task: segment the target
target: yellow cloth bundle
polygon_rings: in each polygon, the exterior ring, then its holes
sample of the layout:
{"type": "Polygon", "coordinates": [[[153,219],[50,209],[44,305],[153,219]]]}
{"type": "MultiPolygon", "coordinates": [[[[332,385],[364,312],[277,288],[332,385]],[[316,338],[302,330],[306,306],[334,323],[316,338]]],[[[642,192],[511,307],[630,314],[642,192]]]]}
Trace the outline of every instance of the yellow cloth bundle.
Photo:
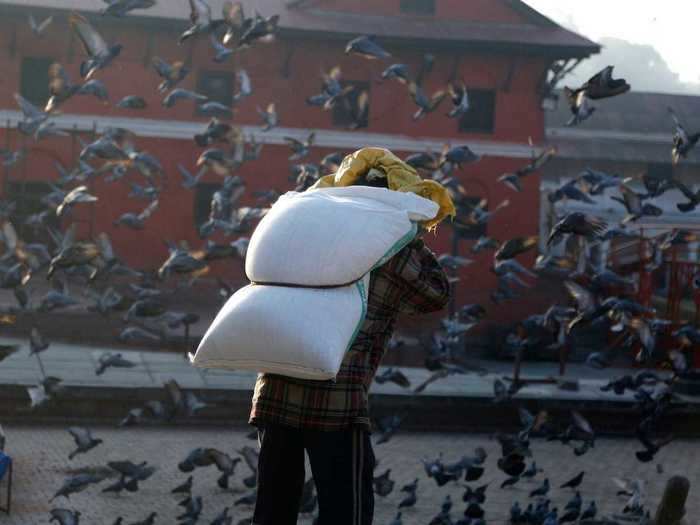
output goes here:
{"type": "Polygon", "coordinates": [[[335,174],[328,175],[319,179],[310,189],[333,187],[343,187],[352,185],[361,177],[367,174],[371,169],[378,170],[387,177],[389,189],[404,192],[411,192],[433,201],[439,205],[439,211],[435,218],[425,222],[424,226],[429,230],[434,230],[439,223],[447,216],[455,216],[456,212],[452,199],[447,188],[435,181],[422,179],[414,168],[404,162],[386,148],[366,147],[346,156],[335,174]]]}

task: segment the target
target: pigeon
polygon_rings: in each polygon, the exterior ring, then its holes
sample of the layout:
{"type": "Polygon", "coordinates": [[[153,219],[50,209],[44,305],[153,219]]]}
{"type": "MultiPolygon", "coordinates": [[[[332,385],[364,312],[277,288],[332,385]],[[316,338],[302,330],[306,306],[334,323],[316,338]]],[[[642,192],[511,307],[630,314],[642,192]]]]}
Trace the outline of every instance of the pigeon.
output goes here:
{"type": "Polygon", "coordinates": [[[403,498],[400,502],[398,506],[399,509],[404,508],[409,508],[414,506],[417,501],[417,495],[416,491],[407,491],[408,495],[403,498]]]}
{"type": "Polygon", "coordinates": [[[386,59],[392,56],[378,44],[373,36],[360,36],[347,43],[345,50],[345,54],[356,54],[365,58],[372,59],[386,59]]]}
{"type": "Polygon", "coordinates": [[[203,506],[203,501],[201,496],[193,497],[188,497],[179,503],[179,505],[184,507],[187,511],[177,517],[178,520],[186,520],[184,521],[191,520],[196,522],[198,518],[201,513],[203,506]]]}
{"type": "Polygon", "coordinates": [[[553,205],[562,200],[571,200],[581,202],[588,204],[595,204],[595,201],[585,192],[578,187],[578,179],[572,179],[556,190],[547,195],[548,201],[553,205]]]}
{"type": "Polygon", "coordinates": [[[137,364],[124,358],[123,358],[121,353],[116,353],[114,354],[108,353],[100,356],[98,360],[98,366],[96,370],[96,375],[102,375],[106,369],[110,367],[121,368],[132,368],[137,364]]]}
{"type": "Polygon", "coordinates": [[[295,161],[300,159],[304,157],[309,154],[310,149],[314,142],[315,138],[315,132],[311,132],[307,137],[305,141],[302,142],[292,137],[284,137],[284,140],[292,150],[292,154],[289,158],[290,161],[295,161]]]}
{"type": "Polygon", "coordinates": [[[242,505],[249,505],[247,506],[255,505],[257,498],[257,492],[258,491],[254,490],[248,494],[237,499],[234,503],[235,506],[242,505]]]}
{"type": "Polygon", "coordinates": [[[210,36],[210,42],[213,49],[215,53],[213,61],[220,64],[228,60],[229,57],[234,53],[233,49],[227,47],[221,43],[219,41],[212,33],[210,36]]]}
{"type": "Polygon", "coordinates": [[[389,524],[390,525],[403,525],[403,522],[401,518],[402,514],[402,512],[397,512],[396,516],[394,518],[389,524]]]}
{"type": "Polygon", "coordinates": [[[68,431],[76,442],[77,448],[69,454],[69,459],[73,459],[77,455],[81,453],[85,453],[94,448],[103,442],[103,440],[94,438],[89,430],[81,427],[69,427],[68,431]]]}
{"type": "Polygon", "coordinates": [[[54,113],[59,107],[59,106],[80,92],[82,86],[73,83],[66,71],[60,63],[54,63],[49,66],[48,74],[49,78],[49,91],[50,97],[45,106],[44,111],[47,113],[54,113]]]}
{"type": "Polygon", "coordinates": [[[178,164],[177,168],[183,179],[182,186],[187,189],[192,189],[196,187],[202,177],[206,172],[206,167],[200,169],[196,175],[192,175],[187,169],[180,164],[178,164]]]}
{"type": "Polygon", "coordinates": [[[456,118],[460,117],[468,112],[470,108],[469,96],[465,85],[463,81],[459,82],[448,82],[448,93],[453,106],[447,115],[449,118],[456,118]]]}
{"type": "Polygon", "coordinates": [[[159,205],[159,201],[156,199],[151,202],[143,211],[137,214],[131,212],[123,214],[113,223],[116,226],[126,226],[134,230],[143,230],[145,226],[145,221],[152,216],[152,215],[157,209],[159,205]]]}
{"type": "Polygon", "coordinates": [[[69,17],[69,22],[74,32],[78,37],[88,58],[80,64],[80,74],[83,79],[90,80],[96,72],[108,66],[121,53],[122,45],[116,44],[109,47],[102,37],[83,16],[73,11],[69,17]]]}
{"type": "Polygon", "coordinates": [[[597,514],[597,506],[595,501],[591,501],[588,507],[581,513],[580,518],[580,522],[584,522],[587,520],[591,520],[595,518],[597,514]]]}
{"type": "Polygon", "coordinates": [[[152,60],[152,66],[156,72],[163,80],[158,87],[158,91],[162,93],[166,92],[175,88],[178,83],[180,82],[189,74],[190,70],[183,62],[179,61],[169,64],[159,57],[154,57],[152,60]]]}
{"type": "Polygon", "coordinates": [[[15,100],[22,112],[23,118],[18,124],[19,131],[26,135],[34,135],[42,124],[46,122],[49,117],[49,113],[40,109],[16,92],[14,95],[15,100]]]}
{"type": "Polygon", "coordinates": [[[265,110],[263,110],[258,106],[257,111],[261,118],[263,122],[262,132],[265,132],[271,130],[279,124],[275,102],[268,104],[265,110]]]}
{"type": "Polygon", "coordinates": [[[395,414],[384,417],[377,420],[377,426],[381,433],[376,442],[377,445],[388,442],[396,432],[400,426],[405,416],[395,414]]]}
{"type": "Polygon", "coordinates": [[[381,373],[376,375],[374,379],[378,384],[382,384],[386,382],[391,382],[395,384],[404,388],[409,388],[411,384],[407,377],[398,369],[390,367],[385,370],[381,373]]]}
{"type": "Polygon", "coordinates": [[[118,17],[123,17],[128,13],[134,10],[144,9],[148,9],[156,5],[156,0],[105,0],[109,5],[101,11],[102,16],[107,15],[118,17]]]}
{"type": "MultiPolygon", "coordinates": [[[[542,168],[546,164],[556,155],[556,148],[551,147],[543,151],[537,156],[533,150],[531,161],[527,165],[518,169],[511,173],[505,173],[498,178],[498,181],[503,183],[515,191],[520,192],[522,191],[521,179],[526,176],[531,174],[542,168]]],[[[530,138],[530,144],[532,147],[532,142],[530,138]]]]}
{"type": "Polygon", "coordinates": [[[56,209],[56,215],[60,217],[64,214],[63,213],[78,203],[84,203],[95,202],[99,199],[97,197],[88,193],[88,189],[87,186],[80,186],[67,193],[60,205],[56,209]]]}
{"type": "Polygon", "coordinates": [[[521,474],[521,477],[526,479],[530,479],[534,478],[537,474],[543,472],[543,470],[538,468],[537,467],[536,462],[533,461],[529,467],[521,474]]]}
{"type": "Polygon", "coordinates": [[[611,175],[601,171],[594,170],[590,168],[585,168],[578,176],[576,179],[584,188],[584,192],[592,196],[602,195],[606,189],[616,187],[620,184],[620,177],[616,175],[611,175]]]}
{"type": "MultiPolygon", "coordinates": [[[[174,107],[177,102],[181,100],[191,100],[200,103],[205,103],[208,99],[206,96],[192,91],[181,88],[176,88],[171,90],[162,101],[162,105],[168,108],[174,107]]],[[[230,112],[230,108],[224,106],[224,108],[230,112]]]]}
{"type": "Polygon", "coordinates": [[[61,487],[52,497],[49,501],[52,501],[56,498],[62,496],[68,498],[72,494],[80,492],[86,489],[89,485],[99,483],[105,479],[105,475],[87,474],[78,474],[73,476],[66,478],[61,487]]]}
{"type": "Polygon", "coordinates": [[[576,235],[584,237],[589,240],[599,239],[604,233],[607,227],[605,222],[597,218],[578,212],[574,212],[566,215],[553,227],[547,240],[547,245],[556,244],[563,234],[576,235]]]}
{"type": "Polygon", "coordinates": [[[523,512],[519,504],[516,500],[512,505],[509,512],[510,514],[510,523],[513,524],[521,523],[523,521],[523,512]]]}
{"type": "Polygon", "coordinates": [[[443,150],[439,165],[441,168],[447,164],[460,168],[463,163],[472,163],[480,160],[480,156],[474,153],[467,145],[450,147],[446,145],[443,150]]]}
{"type": "Polygon", "coordinates": [[[447,254],[442,254],[438,257],[438,261],[442,267],[448,269],[452,271],[456,271],[460,268],[466,267],[473,263],[474,261],[464,257],[447,254]]]}
{"type": "Polygon", "coordinates": [[[700,132],[688,134],[684,127],[675,113],[671,108],[667,108],[675,124],[675,129],[673,137],[672,160],[673,164],[677,164],[681,159],[686,157],[691,150],[693,149],[700,139],[700,132]]]}
{"type": "Polygon", "coordinates": [[[147,108],[147,104],[144,97],[133,95],[123,97],[117,104],[117,107],[125,109],[134,109],[139,110],[147,108]]]}
{"type": "Polygon", "coordinates": [[[616,96],[623,94],[630,90],[630,86],[627,81],[621,78],[617,79],[613,79],[613,72],[614,66],[608,66],[593,76],[584,83],[580,89],[586,92],[587,97],[594,100],[616,96]]]}
{"type": "Polygon", "coordinates": [[[585,90],[572,90],[568,87],[564,87],[564,93],[569,103],[570,110],[573,115],[570,120],[566,124],[566,126],[572,126],[577,125],[586,120],[595,112],[596,108],[592,106],[585,90]]]}
{"type": "Polygon", "coordinates": [[[50,26],[53,21],[53,15],[46,18],[39,23],[37,21],[33,15],[29,13],[28,18],[29,25],[32,32],[35,36],[41,38],[44,32],[50,26]]]}
{"type": "Polygon", "coordinates": [[[230,508],[226,506],[221,513],[217,515],[210,525],[232,525],[233,521],[233,517],[229,516],[229,512],[230,508]]]}
{"type": "Polygon", "coordinates": [[[494,391],[493,402],[496,403],[501,403],[510,400],[510,394],[507,388],[501,379],[495,378],[493,382],[493,393],[494,391]]]}
{"type": "Polygon", "coordinates": [[[60,525],[79,525],[79,519],[82,514],[78,511],[72,511],[67,509],[61,508],[55,508],[50,511],[51,518],[48,523],[56,522],[60,525]]]}
{"type": "Polygon", "coordinates": [[[580,492],[576,491],[573,497],[569,500],[565,506],[565,510],[569,510],[573,509],[580,510],[582,506],[583,502],[580,492]]]}
{"type": "Polygon", "coordinates": [[[163,341],[163,336],[137,326],[128,326],[122,330],[118,336],[118,340],[122,342],[144,342],[159,343],[163,341]]]}
{"type": "Polygon", "coordinates": [[[211,100],[207,100],[199,105],[199,110],[202,114],[206,115],[219,116],[225,117],[230,119],[233,115],[233,110],[226,104],[216,101],[211,100]]]}
{"type": "Polygon", "coordinates": [[[251,80],[246,70],[240,68],[236,73],[236,77],[239,88],[238,92],[234,93],[233,99],[234,103],[238,103],[244,98],[250,96],[252,93],[252,87],[251,80]]]}
{"type": "Polygon", "coordinates": [[[513,486],[520,481],[520,477],[518,476],[514,476],[508,478],[501,483],[500,488],[504,489],[505,488],[513,486]]]}
{"type": "Polygon", "coordinates": [[[190,10],[190,14],[189,19],[192,25],[184,32],[180,36],[178,43],[182,44],[187,40],[199,34],[208,32],[212,32],[224,23],[224,20],[214,20],[212,15],[211,8],[205,0],[189,0],[190,10]]]}
{"type": "Polygon", "coordinates": [[[8,168],[13,166],[19,162],[24,156],[24,150],[12,151],[4,149],[0,149],[0,157],[3,166],[8,168]]]}
{"type": "Polygon", "coordinates": [[[407,164],[420,171],[431,172],[431,173],[435,171],[439,168],[439,159],[433,153],[427,152],[421,152],[419,153],[415,153],[407,156],[404,160],[407,164]]]}
{"type": "Polygon", "coordinates": [[[526,252],[536,246],[539,238],[538,236],[530,236],[528,237],[522,237],[506,240],[508,241],[503,242],[494,255],[494,261],[502,261],[514,258],[519,255],[526,252]]]}
{"type": "Polygon", "coordinates": [[[410,80],[409,72],[407,64],[395,63],[387,67],[381,74],[381,78],[384,80],[395,79],[399,82],[403,84],[407,84],[410,80]]]}
{"type": "Polygon", "coordinates": [[[688,202],[681,202],[676,204],[677,209],[683,213],[687,213],[695,210],[700,202],[700,191],[694,192],[684,184],[676,181],[675,186],[686,198],[688,202]]]}
{"type": "Polygon", "coordinates": [[[408,85],[408,91],[413,101],[419,108],[412,116],[413,120],[418,120],[427,114],[437,110],[448,94],[445,90],[439,90],[434,92],[429,98],[422,89],[416,82],[410,82],[408,85]]]}
{"type": "Polygon", "coordinates": [[[92,96],[96,98],[106,104],[109,97],[107,89],[104,83],[100,80],[94,78],[81,85],[77,91],[77,94],[80,95],[92,96]]]}
{"type": "Polygon", "coordinates": [[[581,485],[585,472],[582,471],[576,476],[570,480],[561,485],[560,488],[568,488],[575,489],[579,487],[581,485]]]}
{"type": "Polygon", "coordinates": [[[530,498],[537,497],[545,497],[549,493],[550,487],[549,479],[545,478],[541,486],[536,489],[530,492],[529,496],[530,498]]]}
{"type": "Polygon", "coordinates": [[[618,187],[623,197],[611,196],[612,199],[624,205],[627,211],[627,216],[620,222],[623,224],[636,221],[645,216],[659,217],[664,212],[656,206],[649,203],[642,203],[641,196],[625,185],[623,184],[618,187]]]}
{"type": "Polygon", "coordinates": [[[395,484],[394,480],[390,480],[391,469],[387,469],[383,474],[377,477],[373,478],[373,483],[375,492],[381,497],[385,497],[391,493],[393,489],[395,484]]]}
{"type": "MultiPolygon", "coordinates": [[[[241,25],[240,37],[237,42],[236,49],[244,49],[252,46],[256,41],[267,42],[273,42],[277,31],[279,19],[279,15],[273,15],[269,17],[263,17],[256,13],[254,18],[245,20],[241,25]]],[[[231,12],[227,12],[227,7],[224,2],[224,19],[230,24],[232,18],[242,19],[242,7],[238,8],[235,3],[233,6],[233,17],[231,12]],[[240,13],[240,17],[235,16],[236,12],[240,13]]],[[[227,37],[233,34],[228,31],[224,38],[224,43],[227,43],[227,37]]]]}
{"type": "Polygon", "coordinates": [[[30,331],[30,355],[37,354],[44,351],[49,348],[50,344],[43,336],[36,327],[32,327],[30,331]]]}

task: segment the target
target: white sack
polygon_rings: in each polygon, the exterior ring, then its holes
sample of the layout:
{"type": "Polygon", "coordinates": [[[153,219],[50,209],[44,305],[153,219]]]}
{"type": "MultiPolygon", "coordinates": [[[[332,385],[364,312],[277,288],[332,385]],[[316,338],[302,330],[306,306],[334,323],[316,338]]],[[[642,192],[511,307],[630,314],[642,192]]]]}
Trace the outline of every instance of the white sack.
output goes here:
{"type": "Polygon", "coordinates": [[[365,318],[369,277],[368,273],[362,280],[348,286],[327,289],[250,285],[238,290],[225,304],[205,334],[194,357],[190,354],[190,363],[199,368],[217,368],[265,372],[306,379],[327,380],[335,377],[345,354],[365,318]]]}
{"type": "Polygon", "coordinates": [[[358,280],[378,264],[382,264],[413,239],[417,228],[415,222],[432,219],[438,214],[439,206],[434,202],[409,192],[400,192],[381,188],[353,186],[337,188],[324,188],[301,193],[289,192],[279,198],[259,224],[251,237],[246,259],[246,273],[251,282],[294,284],[313,286],[339,286],[358,280]]]}

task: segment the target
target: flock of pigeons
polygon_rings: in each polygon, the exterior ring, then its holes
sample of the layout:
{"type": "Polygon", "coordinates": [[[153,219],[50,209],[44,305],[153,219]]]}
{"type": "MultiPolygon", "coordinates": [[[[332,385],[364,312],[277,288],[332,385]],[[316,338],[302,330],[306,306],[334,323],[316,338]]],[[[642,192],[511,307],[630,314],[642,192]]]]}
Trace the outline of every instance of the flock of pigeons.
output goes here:
{"type": "MultiPolygon", "coordinates": [[[[193,281],[207,272],[212,261],[245,257],[250,231],[281,193],[275,189],[255,193],[257,207],[237,205],[245,191],[245,181],[234,173],[243,163],[260,158],[263,146],[230,122],[232,108],[179,86],[191,71],[184,62],[168,63],[156,56],[152,63],[165,108],[190,100],[213,119],[193,141],[204,150],[196,161],[197,173],[178,165],[183,187],[192,190],[210,169],[224,180],[212,197],[209,218],[198,230],[204,240],[216,232],[239,238],[223,245],[207,240],[200,250],[171,242],[169,257],[153,272],[131,269],[119,259],[105,233],[92,240],[77,240],[74,225],[63,230],[48,226],[58,218],[67,223],[74,207],[99,200],[84,183],[94,177],[130,184],[133,199],[143,201],[142,210],[115,217],[115,225],[139,232],[157,210],[166,174],[158,158],[137,147],[137,137],[127,129],[109,127],[93,142],[85,143],[73,169],[57,166],[59,178],[42,200],[46,209],[26,219],[26,226],[50,231],[51,244],[23,242],[10,220],[16,205],[4,201],[0,207],[4,253],[0,260],[0,288],[13,291],[20,309],[48,312],[80,304],[68,291],[67,278],[78,281],[92,300],[89,310],[106,317],[121,311],[126,325],[119,337],[122,341],[163,341],[167,331],[198,322],[195,314],[168,310],[162,300],[167,294],[159,284],[172,274],[193,281]],[[54,287],[33,305],[29,285],[43,271],[54,287]],[[126,287],[115,284],[115,278],[127,279],[126,287]],[[144,182],[135,184],[129,174],[139,176],[144,182]]],[[[620,394],[633,391],[641,414],[636,433],[643,447],[635,457],[648,463],[673,436],[659,435],[661,418],[673,407],[672,380],[690,370],[686,352],[700,342],[700,332],[688,324],[671,332],[679,347],[666,354],[656,345],[660,334],[672,328],[652,309],[635,301],[635,282],[606,268],[596,270],[586,263],[585,252],[597,243],[631,235],[624,225],[662,212],[652,201],[668,190],[679,190],[687,200],[677,204],[682,213],[694,211],[700,197],[676,179],[640,176],[644,194],[630,186],[637,181],[589,169],[547,196],[553,207],[564,200],[592,203],[613,188],[620,192],[610,197],[624,205],[628,215],[615,227],[582,212],[563,213],[547,238],[547,247],[576,238],[580,256],[541,254],[530,269],[516,259],[539,244],[536,236],[499,240],[484,236],[471,245],[471,253],[493,252],[493,271],[499,282],[490,297],[495,306],[517,297],[519,289],[531,287],[539,272],[559,272],[572,299],[571,306],[556,306],[522,321],[506,341],[517,351],[567,346],[575,329],[599,329],[620,334],[609,348],[588,356],[590,366],[608,367],[619,349],[634,351],[640,364],[666,362],[673,371],[671,379],[647,371],[614,379],[604,389],[620,394]]],[[[74,97],[90,96],[109,101],[107,86],[97,77],[120,56],[121,44],[108,44],[86,18],[75,12],[68,19],[87,56],[80,66],[78,83],[58,62],[49,66],[49,100],[41,109],[18,94],[14,96],[23,114],[18,130],[37,141],[66,133],[51,118],[74,97]]],[[[530,481],[541,473],[534,461],[526,466],[531,438],[542,438],[571,446],[576,456],[586,454],[595,444],[595,431],[581,415],[573,412],[570,423],[562,424],[519,408],[523,427],[519,433],[497,435],[502,451],[497,467],[507,476],[500,488],[530,481]]],[[[178,39],[208,38],[213,62],[222,63],[239,51],[274,39],[279,16],[246,16],[240,3],[225,1],[221,18],[216,18],[204,0],[189,0],[191,25],[178,39]]],[[[475,204],[459,181],[460,167],[480,159],[468,146],[445,146],[441,153],[419,152],[404,159],[424,176],[439,181],[451,191],[458,213],[452,225],[456,232],[488,223],[511,199],[490,208],[485,200],[475,204]]],[[[487,315],[485,306],[469,303],[443,322],[442,330],[434,334],[425,364],[433,375],[412,391],[419,393],[436,380],[473,370],[454,362],[463,336],[487,315]]],[[[415,77],[404,63],[392,63],[381,73],[382,80],[403,83],[417,108],[414,121],[436,111],[447,98],[451,105],[446,117],[459,118],[471,108],[465,83],[451,80],[446,88],[427,95],[422,81],[430,72],[435,58],[427,54],[415,77]]],[[[514,504],[509,516],[512,524],[553,525],[594,519],[597,512],[596,502],[585,505],[578,491],[562,510],[550,505],[550,481],[545,477],[527,505],[514,504]]],[[[368,126],[369,94],[343,82],[339,66],[323,74],[320,93],[307,95],[306,104],[327,110],[342,105],[351,117],[350,130],[368,126]]],[[[103,474],[85,473],[68,478],[53,498],[66,497],[117,474],[118,480],[102,492],[133,492],[156,471],[152,465],[112,461],[103,474]]],[[[595,114],[592,101],[621,95],[631,88],[623,79],[614,79],[611,65],[576,89],[564,88],[573,116],[567,125],[577,125],[595,114]]],[[[130,426],[148,419],[171,421],[176,415],[193,416],[207,404],[171,381],[165,385],[171,403],[151,402],[130,411],[119,426],[130,426]]],[[[314,132],[303,141],[289,137],[292,189],[303,192],[321,176],[338,170],[344,153],[330,153],[317,164],[304,161],[315,144],[314,132]]],[[[447,464],[440,458],[424,461],[426,474],[439,485],[480,479],[487,453],[478,448],[472,456],[447,464]]],[[[483,525],[487,484],[474,490],[466,485],[464,517],[454,522],[450,516],[452,504],[448,497],[432,524],[483,525]]],[[[45,403],[61,392],[61,379],[45,374],[39,355],[51,346],[35,327],[30,332],[31,355],[37,355],[44,379],[28,389],[32,408],[45,403]]],[[[179,466],[182,473],[213,464],[222,473],[217,483],[224,489],[239,460],[215,449],[195,449],[179,466]]],[[[534,154],[526,165],[497,179],[515,192],[522,191],[522,180],[545,165],[557,152],[552,148],[534,154]]],[[[667,250],[697,240],[694,233],[677,229],[652,240],[651,269],[659,267],[667,250]]],[[[379,61],[393,57],[373,37],[361,36],[348,42],[345,53],[379,61]]],[[[676,127],[671,151],[674,164],[684,158],[700,139],[700,133],[688,134],[676,115],[670,111],[676,127]]],[[[195,524],[202,509],[202,498],[192,496],[192,476],[172,492],[187,495],[180,523],[195,524]]],[[[105,0],[104,16],[124,17],[133,10],[151,8],[156,0],[105,0]]],[[[636,480],[620,488],[629,499],[624,512],[644,519],[643,482],[636,480]]],[[[235,504],[254,504],[257,460],[255,450],[247,446],[239,452],[253,474],[243,482],[253,491],[235,504]]],[[[71,427],[77,448],[69,457],[89,451],[101,443],[85,428],[71,427]]],[[[242,104],[253,92],[251,77],[238,68],[233,104],[242,104]]],[[[494,403],[512,403],[520,385],[494,381],[494,403]]],[[[390,440],[404,417],[396,414],[377,422],[381,432],[377,444],[390,440]]],[[[445,253],[438,260],[458,281],[457,271],[475,261],[445,253]]],[[[262,133],[280,124],[273,101],[259,111],[262,133]]],[[[134,366],[120,354],[105,354],[100,360],[96,375],[112,367],[134,366]]],[[[401,488],[407,494],[392,525],[400,525],[402,510],[416,504],[417,480],[401,488]]],[[[78,525],[80,512],[57,507],[51,517],[62,525],[78,525]]],[[[411,383],[399,370],[387,369],[375,379],[409,388],[411,383]]],[[[389,471],[375,478],[376,493],[385,497],[395,487],[389,471]]],[[[126,95],[116,105],[137,111],[148,106],[142,96],[126,95]]],[[[305,488],[301,511],[311,514],[316,505],[311,479],[305,488]]],[[[9,168],[21,160],[26,151],[0,150],[0,161],[9,168]]],[[[39,23],[30,15],[29,26],[38,38],[49,29],[52,17],[39,23]]],[[[231,524],[233,519],[226,508],[212,524],[231,524]]],[[[584,472],[561,486],[575,490],[583,480],[584,472]]],[[[14,346],[0,347],[0,361],[18,349],[14,346]]],[[[219,280],[222,300],[234,291],[219,280]]],[[[155,524],[155,512],[138,525],[155,524]]],[[[12,322],[12,309],[0,321],[12,322]]],[[[391,341],[393,348],[404,343],[398,338],[391,341]]]]}

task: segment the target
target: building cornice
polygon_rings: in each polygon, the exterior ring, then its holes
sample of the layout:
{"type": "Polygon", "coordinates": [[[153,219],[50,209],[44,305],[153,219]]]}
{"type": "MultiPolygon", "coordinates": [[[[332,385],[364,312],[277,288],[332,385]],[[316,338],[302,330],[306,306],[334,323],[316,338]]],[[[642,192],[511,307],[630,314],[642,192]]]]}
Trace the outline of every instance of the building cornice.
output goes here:
{"type": "MultiPolygon", "coordinates": [[[[278,127],[263,133],[260,126],[241,125],[239,126],[246,135],[254,135],[257,142],[272,145],[286,145],[285,136],[304,141],[311,131],[316,131],[315,146],[344,150],[361,148],[370,145],[378,146],[402,152],[416,152],[428,150],[439,152],[446,143],[467,145],[476,153],[483,156],[510,158],[531,158],[532,148],[526,144],[510,143],[494,141],[452,139],[431,137],[414,137],[402,135],[340,130],[278,127]]],[[[51,118],[59,128],[67,130],[100,132],[109,127],[119,127],[128,129],[141,137],[188,140],[205,129],[206,123],[202,122],[123,117],[106,117],[98,115],[62,114],[51,118]]],[[[21,112],[12,110],[0,110],[0,128],[15,127],[22,118],[21,112]]]]}

